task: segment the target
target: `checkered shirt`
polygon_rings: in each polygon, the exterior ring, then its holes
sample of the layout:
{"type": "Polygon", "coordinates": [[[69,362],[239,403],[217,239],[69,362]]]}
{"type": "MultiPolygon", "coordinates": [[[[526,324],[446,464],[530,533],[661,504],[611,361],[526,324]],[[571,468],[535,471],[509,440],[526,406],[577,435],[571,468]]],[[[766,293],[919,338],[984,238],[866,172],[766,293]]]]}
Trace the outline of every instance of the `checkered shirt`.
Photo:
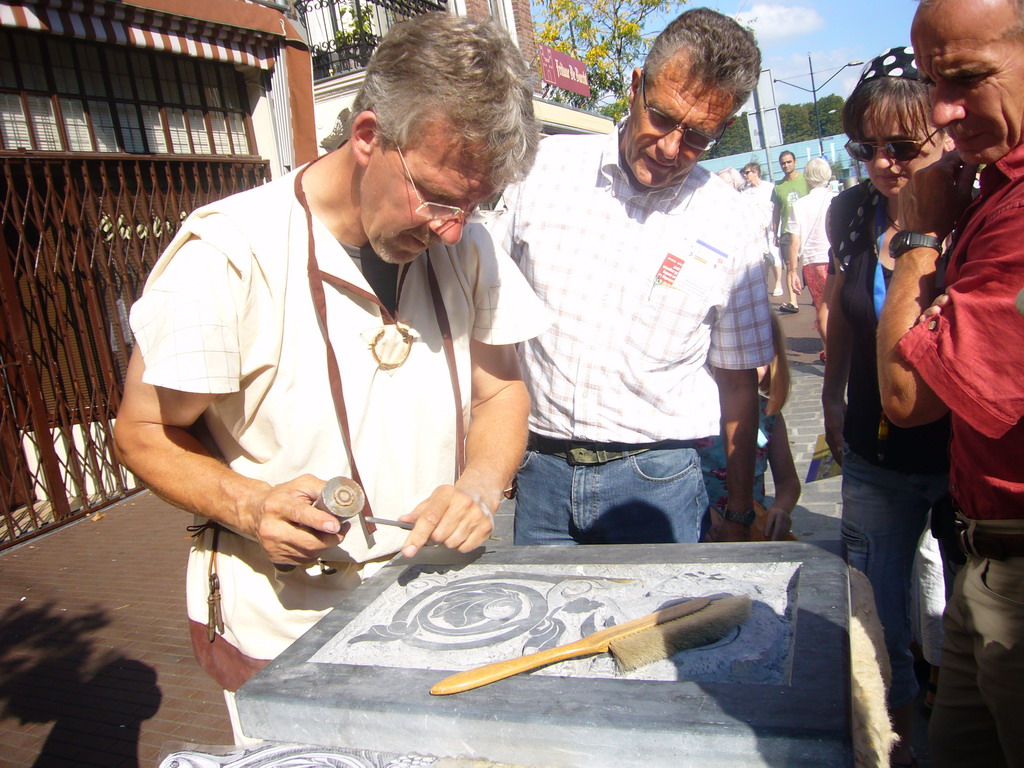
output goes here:
{"type": "Polygon", "coordinates": [[[530,177],[506,191],[507,212],[495,226],[495,239],[503,244],[557,320],[547,332],[519,346],[523,370],[532,400],[530,430],[550,437],[607,442],[640,442],[701,437],[719,433],[720,407],[711,368],[749,369],[768,364],[773,357],[768,304],[759,250],[749,237],[751,212],[732,188],[697,166],[679,186],[654,190],[634,190],[619,163],[618,135],[605,136],[553,136],[545,139],[530,177]]]}

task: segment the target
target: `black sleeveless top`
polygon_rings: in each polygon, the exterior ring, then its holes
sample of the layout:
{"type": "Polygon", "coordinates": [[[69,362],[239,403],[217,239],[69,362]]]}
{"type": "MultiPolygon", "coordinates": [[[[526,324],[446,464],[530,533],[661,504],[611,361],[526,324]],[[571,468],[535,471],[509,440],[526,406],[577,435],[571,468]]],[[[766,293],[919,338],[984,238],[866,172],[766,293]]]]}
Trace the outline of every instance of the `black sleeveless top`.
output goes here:
{"type": "MultiPolygon", "coordinates": [[[[846,275],[838,300],[851,329],[851,350],[850,371],[847,389],[847,408],[844,426],[844,439],[854,453],[876,466],[906,473],[946,473],[949,469],[948,447],[950,432],[949,415],[930,424],[904,429],[888,423],[880,430],[882,411],[878,381],[876,351],[877,318],[873,298],[877,262],[875,225],[878,206],[884,205],[884,199],[868,180],[839,194],[832,202],[828,234],[831,247],[829,271],[834,272],[837,262],[846,275]]],[[[885,283],[888,289],[892,271],[883,268],[885,283]]]]}

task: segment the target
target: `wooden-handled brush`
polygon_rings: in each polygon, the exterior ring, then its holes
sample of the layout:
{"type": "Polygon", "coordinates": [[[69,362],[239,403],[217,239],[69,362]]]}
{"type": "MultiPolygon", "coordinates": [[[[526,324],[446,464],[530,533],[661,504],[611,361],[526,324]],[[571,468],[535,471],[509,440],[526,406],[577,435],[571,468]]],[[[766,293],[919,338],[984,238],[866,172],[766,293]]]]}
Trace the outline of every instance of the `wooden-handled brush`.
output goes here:
{"type": "Polygon", "coordinates": [[[687,600],[650,614],[597,632],[574,642],[517,658],[493,663],[453,675],[432,686],[430,693],[436,695],[459,693],[559,661],[610,651],[620,670],[627,671],[664,659],[679,651],[713,643],[721,639],[733,628],[747,620],[750,613],[750,598],[746,596],[733,596],[713,600],[706,597],[687,600]]]}

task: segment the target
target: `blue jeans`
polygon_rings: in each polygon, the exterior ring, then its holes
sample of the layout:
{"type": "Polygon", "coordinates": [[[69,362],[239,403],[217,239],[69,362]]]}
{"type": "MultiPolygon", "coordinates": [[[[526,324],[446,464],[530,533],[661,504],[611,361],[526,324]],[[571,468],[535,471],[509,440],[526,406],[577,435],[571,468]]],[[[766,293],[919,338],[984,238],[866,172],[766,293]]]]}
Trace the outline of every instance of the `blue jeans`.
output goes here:
{"type": "Polygon", "coordinates": [[[872,586],[892,669],[892,683],[889,695],[889,707],[895,708],[907,703],[917,695],[918,687],[913,668],[911,646],[910,595],[913,564],[920,537],[928,524],[931,507],[948,489],[948,476],[944,474],[907,474],[878,467],[848,450],[844,452],[842,468],[842,491],[843,505],[841,530],[849,564],[866,574],[872,586]]]}
{"type": "Polygon", "coordinates": [[[694,543],[698,541],[700,521],[708,505],[698,454],[691,447],[651,450],[598,465],[570,466],[565,459],[531,450],[527,451],[517,476],[517,492],[514,522],[515,544],[544,545],[654,543],[694,543]]]}

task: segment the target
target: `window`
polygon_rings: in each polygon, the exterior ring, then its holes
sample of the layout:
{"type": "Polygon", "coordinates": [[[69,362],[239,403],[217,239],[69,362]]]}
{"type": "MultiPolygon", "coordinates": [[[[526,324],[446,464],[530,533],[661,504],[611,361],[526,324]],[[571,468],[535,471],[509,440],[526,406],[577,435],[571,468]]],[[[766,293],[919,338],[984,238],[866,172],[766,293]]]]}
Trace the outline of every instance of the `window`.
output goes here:
{"type": "Polygon", "coordinates": [[[232,65],[149,51],[0,28],[0,150],[143,153],[201,155],[248,155],[252,152],[251,127],[247,119],[245,85],[232,65]]]}

